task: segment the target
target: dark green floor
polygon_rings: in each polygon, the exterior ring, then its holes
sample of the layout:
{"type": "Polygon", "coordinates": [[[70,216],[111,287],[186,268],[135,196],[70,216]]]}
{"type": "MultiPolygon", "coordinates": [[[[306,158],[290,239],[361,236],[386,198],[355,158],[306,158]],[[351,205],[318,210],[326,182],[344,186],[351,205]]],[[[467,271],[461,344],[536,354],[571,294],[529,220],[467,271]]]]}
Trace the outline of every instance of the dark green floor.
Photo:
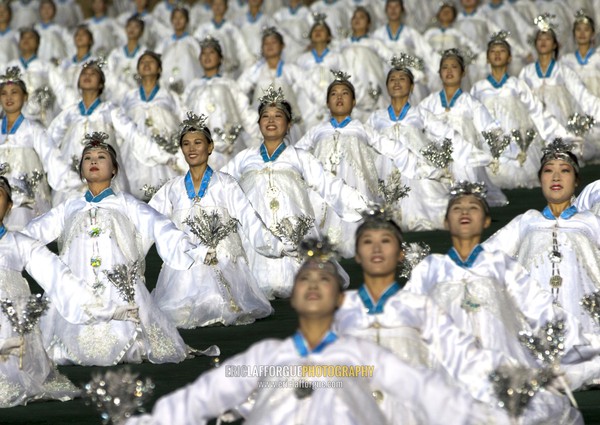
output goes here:
{"type": "MultiPolygon", "coordinates": [[[[214,327],[181,332],[185,340],[191,346],[201,348],[213,344],[219,345],[223,359],[245,349],[254,342],[267,337],[286,337],[294,331],[296,324],[295,316],[286,300],[277,300],[273,303],[275,315],[251,325],[240,327],[214,327]]],[[[45,425],[70,424],[99,424],[100,420],[94,411],[79,400],[64,403],[56,402],[33,403],[27,406],[0,410],[0,425],[17,424],[45,425]]],[[[207,358],[195,358],[179,364],[161,365],[144,364],[130,366],[132,370],[137,371],[144,377],[151,377],[156,385],[155,398],[167,393],[192,381],[203,371],[211,367],[211,360],[207,358]]],[[[545,204],[539,190],[514,190],[507,192],[510,202],[507,207],[492,209],[493,223],[487,234],[496,230],[518,214],[530,208],[540,208],[545,204]]],[[[583,413],[586,424],[600,424],[600,391],[584,391],[575,394],[583,413]]],[[[423,241],[429,244],[434,252],[445,252],[449,245],[449,238],[446,232],[434,232],[410,233],[406,235],[407,241],[423,241]]],[[[95,371],[108,368],[80,367],[61,367],[60,370],[68,376],[77,384],[85,383],[95,371]]],[[[149,288],[154,286],[161,261],[153,250],[148,257],[146,275],[149,288]]],[[[600,167],[587,167],[582,170],[583,184],[600,178],[600,167]]],[[[360,272],[354,261],[342,262],[353,280],[353,287],[360,283],[360,272]]],[[[151,408],[153,401],[147,407],[151,408]]]]}

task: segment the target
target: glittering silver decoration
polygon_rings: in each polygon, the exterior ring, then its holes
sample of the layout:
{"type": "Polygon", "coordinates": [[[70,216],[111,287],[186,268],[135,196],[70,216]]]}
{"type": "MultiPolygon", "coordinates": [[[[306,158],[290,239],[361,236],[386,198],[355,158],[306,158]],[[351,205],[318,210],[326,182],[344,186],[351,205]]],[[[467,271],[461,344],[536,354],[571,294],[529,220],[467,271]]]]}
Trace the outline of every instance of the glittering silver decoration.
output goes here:
{"type": "Polygon", "coordinates": [[[583,9],[579,9],[574,15],[575,19],[575,24],[581,23],[590,24],[590,17],[585,13],[587,12],[583,9]]]}
{"type": "Polygon", "coordinates": [[[595,125],[596,121],[594,117],[590,115],[584,115],[577,113],[572,114],[567,121],[566,129],[570,132],[579,137],[584,135],[590,131],[595,125]]]}
{"type": "Polygon", "coordinates": [[[591,317],[598,326],[600,326],[600,291],[597,291],[586,295],[581,299],[579,303],[583,308],[591,317]]]}
{"type": "Polygon", "coordinates": [[[409,279],[411,273],[414,268],[418,264],[425,258],[430,254],[431,250],[429,246],[423,242],[415,242],[411,243],[403,242],[402,244],[402,248],[404,252],[404,259],[401,265],[399,276],[404,278],[409,279]]]}
{"type": "Polygon", "coordinates": [[[399,171],[395,170],[395,171],[391,173],[387,180],[378,180],[378,189],[386,204],[390,205],[397,203],[401,199],[406,197],[410,191],[410,187],[403,184],[401,180],[401,175],[399,171]]]}
{"type": "Polygon", "coordinates": [[[0,163],[0,176],[3,176],[9,173],[10,173],[11,169],[10,164],[7,162],[3,162],[5,163],[0,163]]]}
{"type": "Polygon", "coordinates": [[[168,89],[179,95],[183,94],[184,90],[184,82],[180,79],[176,79],[173,77],[169,77],[168,82],[168,89]]]}
{"type": "Polygon", "coordinates": [[[326,20],[327,16],[325,13],[318,13],[316,12],[312,14],[312,15],[314,23],[313,25],[322,25],[326,24],[326,20]]]}
{"type": "Polygon", "coordinates": [[[297,384],[294,389],[294,393],[297,399],[301,400],[309,397],[313,394],[313,390],[312,385],[311,383],[305,380],[300,380],[297,384]]]}
{"type": "Polygon", "coordinates": [[[390,205],[371,204],[368,208],[360,212],[364,221],[394,221],[396,214],[395,208],[390,205]]]}
{"type": "Polygon", "coordinates": [[[136,260],[128,266],[124,264],[118,264],[111,271],[103,270],[107,278],[116,288],[121,296],[128,304],[135,304],[135,286],[136,282],[139,277],[140,263],[136,260]]]}
{"type": "Polygon", "coordinates": [[[369,84],[369,88],[368,92],[369,96],[373,99],[374,102],[377,102],[382,93],[382,89],[379,85],[375,86],[370,83],[369,84]]]}
{"type": "Polygon", "coordinates": [[[481,199],[486,199],[487,195],[487,188],[484,182],[470,182],[465,180],[461,180],[453,183],[450,189],[450,198],[453,199],[459,196],[468,195],[473,195],[481,199]]]}
{"type": "Polygon", "coordinates": [[[519,340],[524,347],[528,349],[535,359],[539,362],[541,366],[552,366],[560,364],[560,359],[565,353],[565,323],[561,320],[547,322],[536,334],[524,331],[519,332],[519,340]]]}
{"type": "Polygon", "coordinates": [[[296,246],[299,246],[313,225],[315,220],[315,218],[304,215],[300,215],[298,216],[285,217],[275,224],[274,234],[291,242],[296,246]]]}
{"type": "Polygon", "coordinates": [[[133,373],[127,367],[119,370],[110,370],[103,374],[97,373],[92,376],[92,380],[83,386],[83,395],[88,405],[93,405],[99,412],[101,416],[103,424],[119,424],[123,423],[134,414],[138,412],[144,412],[143,405],[153,393],[154,385],[150,379],[139,379],[139,374],[133,373]]]}
{"type": "Polygon", "coordinates": [[[56,99],[55,94],[49,86],[44,86],[39,88],[38,88],[33,92],[32,97],[33,101],[40,106],[41,109],[45,111],[46,110],[53,105],[56,99]]]}
{"type": "Polygon", "coordinates": [[[552,29],[553,30],[557,29],[558,25],[552,21],[556,18],[556,15],[551,14],[547,12],[538,16],[534,20],[534,25],[537,26],[538,30],[542,32],[547,32],[552,29]]]}
{"type": "Polygon", "coordinates": [[[144,197],[149,199],[153,197],[160,189],[166,182],[167,181],[160,181],[158,185],[156,185],[144,184],[142,188],[140,190],[144,193],[144,197]]]}
{"type": "Polygon", "coordinates": [[[448,49],[440,52],[443,60],[449,57],[457,57],[462,58],[465,65],[469,65],[473,61],[476,56],[476,54],[466,47],[464,47],[459,49],[455,48],[448,49]]]}
{"type": "Polygon", "coordinates": [[[307,238],[301,241],[298,247],[299,255],[306,260],[314,259],[320,262],[327,262],[337,260],[341,257],[339,253],[329,238],[330,237],[325,236],[321,239],[311,238],[307,238]]]}
{"type": "Polygon", "coordinates": [[[209,212],[201,210],[199,215],[189,216],[182,222],[189,226],[190,230],[199,240],[202,244],[209,247],[204,263],[207,265],[214,265],[218,264],[218,260],[216,256],[216,249],[219,243],[231,233],[237,230],[237,220],[231,218],[223,222],[216,209],[209,212]]]}
{"type": "Polygon", "coordinates": [[[35,199],[35,192],[39,182],[41,182],[43,178],[43,173],[37,170],[33,170],[30,175],[27,173],[22,174],[13,182],[12,186],[14,193],[19,193],[23,195],[27,198],[31,200],[35,199]]]}
{"type": "Polygon", "coordinates": [[[443,169],[447,168],[449,164],[452,160],[452,156],[453,148],[451,139],[446,138],[442,141],[441,145],[436,142],[432,142],[420,151],[420,152],[426,160],[438,168],[443,169]]]}
{"type": "Polygon", "coordinates": [[[264,91],[264,95],[258,99],[260,104],[273,105],[279,104],[285,101],[285,97],[282,88],[280,87],[276,90],[273,84],[270,84],[268,88],[264,91]]]}
{"type": "Polygon", "coordinates": [[[179,148],[179,139],[176,135],[169,137],[165,137],[160,134],[153,134],[151,137],[153,141],[167,153],[174,154],[178,152],[179,148]]]}
{"type": "Polygon", "coordinates": [[[330,71],[334,77],[334,81],[342,82],[349,81],[350,77],[352,76],[340,70],[336,70],[330,69],[330,71]]]}
{"type": "Polygon", "coordinates": [[[92,67],[96,67],[100,69],[104,68],[107,64],[106,57],[108,55],[102,53],[99,49],[97,52],[97,58],[89,60],[82,65],[82,68],[92,67]]]}
{"type": "Polygon", "coordinates": [[[510,31],[500,30],[502,31],[496,32],[491,34],[490,39],[490,43],[495,44],[503,44],[507,43],[507,40],[510,35],[510,31]]]}
{"type": "Polygon", "coordinates": [[[483,131],[482,135],[486,143],[489,147],[493,159],[491,165],[490,163],[490,168],[495,175],[499,169],[499,159],[502,153],[510,144],[511,140],[510,136],[505,136],[501,137],[500,133],[497,131],[483,131]]]}
{"type": "Polygon", "coordinates": [[[235,125],[230,127],[226,132],[220,128],[214,128],[214,132],[226,145],[225,151],[230,154],[233,150],[234,144],[243,128],[241,125],[235,125]]]}
{"type": "Polygon", "coordinates": [[[390,63],[393,68],[401,69],[406,68],[412,68],[418,70],[424,70],[424,61],[422,58],[402,52],[398,54],[400,55],[395,55],[391,58],[390,63]]]}
{"type": "Polygon", "coordinates": [[[80,158],[76,155],[73,155],[71,158],[71,170],[76,173],[79,173],[80,162],[80,158]]]}
{"type": "Polygon", "coordinates": [[[493,385],[493,388],[498,400],[498,405],[506,410],[513,419],[520,417],[525,410],[536,393],[550,384],[556,378],[556,374],[550,369],[530,369],[524,366],[502,365],[488,376],[493,385]]]}
{"type": "Polygon", "coordinates": [[[520,149],[520,153],[516,156],[520,164],[522,167],[527,158],[527,152],[531,144],[537,135],[536,131],[532,129],[526,130],[524,138],[522,132],[518,129],[512,129],[509,135],[511,141],[515,142],[520,149]]]}
{"type": "Polygon", "coordinates": [[[85,149],[92,149],[92,148],[108,150],[108,144],[106,141],[110,138],[108,134],[104,132],[100,131],[95,131],[90,133],[86,133],[82,142],[85,146],[85,149]]]}
{"type": "Polygon", "coordinates": [[[3,85],[9,83],[15,83],[21,81],[21,75],[20,68],[16,66],[12,67],[7,68],[5,74],[0,76],[0,85],[3,85]]]}

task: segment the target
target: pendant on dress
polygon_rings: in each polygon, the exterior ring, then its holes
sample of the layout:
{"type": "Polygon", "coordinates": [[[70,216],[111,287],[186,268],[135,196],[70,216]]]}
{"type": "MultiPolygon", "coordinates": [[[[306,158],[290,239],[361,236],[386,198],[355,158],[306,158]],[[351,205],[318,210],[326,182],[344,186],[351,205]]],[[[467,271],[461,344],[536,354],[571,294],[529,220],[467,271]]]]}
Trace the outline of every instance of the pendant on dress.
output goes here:
{"type": "Polygon", "coordinates": [[[209,102],[206,107],[206,108],[209,113],[213,113],[216,109],[215,103],[209,102]]]}
{"type": "Polygon", "coordinates": [[[558,275],[553,275],[555,276],[551,276],[549,281],[551,288],[556,289],[560,288],[562,284],[562,277],[558,275]]]}

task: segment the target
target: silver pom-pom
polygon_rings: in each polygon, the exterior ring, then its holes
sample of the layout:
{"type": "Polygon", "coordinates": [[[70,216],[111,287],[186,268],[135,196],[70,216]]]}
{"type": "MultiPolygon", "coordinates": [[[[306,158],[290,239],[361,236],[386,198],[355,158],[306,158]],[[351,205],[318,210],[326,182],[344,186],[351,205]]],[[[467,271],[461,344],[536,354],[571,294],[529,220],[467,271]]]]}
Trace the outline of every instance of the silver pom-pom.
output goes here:
{"type": "Polygon", "coordinates": [[[472,195],[477,197],[481,199],[486,199],[487,195],[487,188],[484,182],[471,182],[464,180],[454,182],[450,189],[450,198],[453,199],[459,196],[468,195],[472,195]]]}
{"type": "Polygon", "coordinates": [[[452,159],[453,148],[451,139],[446,138],[442,141],[441,145],[435,142],[430,143],[427,147],[423,148],[420,152],[425,158],[429,162],[438,168],[442,169],[447,168],[452,159]]]}
{"type": "Polygon", "coordinates": [[[226,153],[231,154],[234,148],[234,144],[243,128],[241,125],[234,125],[230,126],[228,130],[223,130],[220,128],[214,128],[213,132],[224,142],[226,146],[224,150],[226,153]]]}
{"type": "Polygon", "coordinates": [[[402,263],[399,276],[404,278],[409,279],[412,271],[418,264],[430,254],[431,250],[429,246],[423,242],[417,242],[411,243],[403,242],[402,246],[404,253],[404,259],[402,263]]]}
{"type": "Polygon", "coordinates": [[[154,142],[166,152],[170,154],[174,154],[178,152],[179,148],[179,139],[176,134],[168,138],[158,134],[153,134],[151,137],[154,142]]]}
{"type": "Polygon", "coordinates": [[[387,180],[378,180],[378,189],[380,193],[384,200],[385,204],[390,205],[397,203],[401,199],[407,197],[410,190],[410,188],[402,183],[401,176],[400,172],[396,168],[390,175],[387,180]]]}
{"type": "Polygon", "coordinates": [[[106,425],[111,424],[117,425],[123,423],[134,414],[138,412],[144,412],[143,405],[153,393],[154,385],[150,379],[143,380],[139,378],[139,374],[131,372],[128,368],[117,370],[109,370],[103,374],[99,373],[93,375],[92,380],[83,386],[83,395],[86,400],[86,404],[94,406],[99,412],[102,419],[102,423],[106,425]]]}
{"type": "Polygon", "coordinates": [[[30,201],[33,201],[35,197],[35,192],[39,182],[41,182],[43,178],[43,174],[37,170],[33,170],[30,176],[27,172],[21,175],[13,182],[12,187],[14,192],[22,194],[26,198],[30,201]]]}
{"type": "Polygon", "coordinates": [[[382,89],[379,85],[375,86],[371,83],[369,83],[369,88],[368,92],[369,96],[373,99],[374,102],[377,102],[382,93],[382,89]]]}
{"type": "Polygon", "coordinates": [[[568,131],[579,137],[584,135],[590,131],[595,125],[596,121],[594,117],[590,115],[582,115],[578,113],[575,113],[569,117],[566,127],[568,131]]]}
{"type": "Polygon", "coordinates": [[[579,303],[584,309],[591,317],[598,326],[600,326],[600,290],[595,292],[591,293],[584,296],[579,303]]]}
{"type": "Polygon", "coordinates": [[[10,164],[7,162],[2,162],[4,163],[0,163],[0,176],[3,176],[10,172],[11,170],[10,164]]]}
{"type": "Polygon", "coordinates": [[[499,159],[502,153],[510,144],[511,140],[511,136],[505,136],[501,137],[499,131],[483,131],[482,135],[486,143],[489,147],[493,160],[491,164],[490,163],[490,168],[495,175],[498,171],[499,167],[499,159]]]}
{"type": "Polygon", "coordinates": [[[214,265],[218,263],[216,255],[216,248],[221,241],[231,233],[237,230],[237,220],[231,218],[224,223],[216,210],[208,212],[201,210],[199,214],[188,217],[182,222],[189,226],[190,230],[199,240],[202,244],[209,247],[204,263],[208,265],[214,265]]]}
{"type": "Polygon", "coordinates": [[[294,216],[286,217],[276,223],[273,232],[276,236],[283,238],[290,242],[296,246],[299,246],[314,224],[315,218],[304,215],[300,215],[298,216],[294,216]]]}
{"type": "Polygon", "coordinates": [[[547,322],[536,334],[524,331],[519,332],[519,340],[524,347],[528,349],[541,366],[554,366],[560,364],[560,359],[565,355],[565,335],[566,333],[564,321],[560,320],[547,322]]]}
{"type": "Polygon", "coordinates": [[[46,110],[53,105],[56,99],[55,94],[49,86],[44,86],[36,89],[33,93],[32,98],[35,103],[39,105],[42,110],[46,110]]]}
{"type": "Polygon", "coordinates": [[[139,277],[140,263],[136,260],[128,266],[124,264],[117,265],[110,271],[104,271],[108,279],[116,288],[121,296],[128,304],[135,304],[135,286],[136,282],[139,277]]]}

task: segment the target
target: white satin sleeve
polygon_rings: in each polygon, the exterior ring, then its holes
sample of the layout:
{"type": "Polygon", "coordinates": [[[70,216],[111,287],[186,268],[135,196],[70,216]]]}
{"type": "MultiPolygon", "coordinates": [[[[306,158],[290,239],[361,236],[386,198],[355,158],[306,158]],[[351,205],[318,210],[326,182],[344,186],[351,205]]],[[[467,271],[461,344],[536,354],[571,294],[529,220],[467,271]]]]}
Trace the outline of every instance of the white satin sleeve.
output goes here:
{"type": "Polygon", "coordinates": [[[304,150],[311,153],[314,151],[316,140],[316,134],[317,130],[316,130],[318,126],[314,126],[305,133],[294,145],[295,148],[304,150]]]}
{"type": "Polygon", "coordinates": [[[42,215],[30,221],[27,226],[20,232],[40,242],[45,245],[58,239],[63,231],[66,211],[66,206],[69,200],[58,205],[42,215]]]}
{"type": "Polygon", "coordinates": [[[237,83],[243,93],[250,99],[250,95],[252,90],[256,88],[257,83],[263,63],[260,61],[245,69],[238,79],[237,78],[237,83]]]}
{"type": "Polygon", "coordinates": [[[175,180],[179,181],[179,177],[175,177],[175,178],[164,184],[153,196],[148,203],[149,207],[150,206],[160,213],[167,217],[171,217],[173,214],[173,205],[169,197],[169,195],[173,189],[173,185],[175,180]]]}
{"type": "Polygon", "coordinates": [[[241,89],[235,81],[232,81],[230,88],[231,95],[232,95],[238,108],[238,113],[243,125],[244,129],[251,137],[255,141],[261,140],[261,135],[258,124],[259,117],[256,111],[250,107],[248,97],[244,95],[241,89]]]}
{"type": "Polygon", "coordinates": [[[503,227],[497,231],[484,242],[482,244],[485,250],[491,252],[496,251],[501,251],[514,258],[517,254],[520,247],[521,239],[521,233],[520,224],[525,214],[520,214],[503,227]]]}
{"type": "Polygon", "coordinates": [[[70,106],[69,108],[63,109],[52,121],[48,127],[47,132],[51,138],[55,143],[55,145],[59,147],[63,145],[63,140],[66,133],[72,120],[72,114],[70,106]]]}
{"type": "Polygon", "coordinates": [[[600,180],[596,180],[586,186],[578,196],[574,204],[579,211],[591,210],[600,203],[600,180]]]}
{"type": "Polygon", "coordinates": [[[335,211],[344,221],[359,221],[361,218],[360,211],[366,210],[367,206],[367,202],[361,193],[355,189],[347,185],[343,180],[324,170],[322,164],[311,154],[300,149],[296,150],[298,158],[301,161],[303,178],[313,190],[315,190],[335,211]]]}
{"type": "Polygon", "coordinates": [[[564,82],[567,89],[580,106],[585,113],[591,115],[597,119],[600,118],[600,98],[596,97],[587,89],[582,81],[574,71],[565,66],[561,66],[561,70],[564,75],[564,82]]]}

